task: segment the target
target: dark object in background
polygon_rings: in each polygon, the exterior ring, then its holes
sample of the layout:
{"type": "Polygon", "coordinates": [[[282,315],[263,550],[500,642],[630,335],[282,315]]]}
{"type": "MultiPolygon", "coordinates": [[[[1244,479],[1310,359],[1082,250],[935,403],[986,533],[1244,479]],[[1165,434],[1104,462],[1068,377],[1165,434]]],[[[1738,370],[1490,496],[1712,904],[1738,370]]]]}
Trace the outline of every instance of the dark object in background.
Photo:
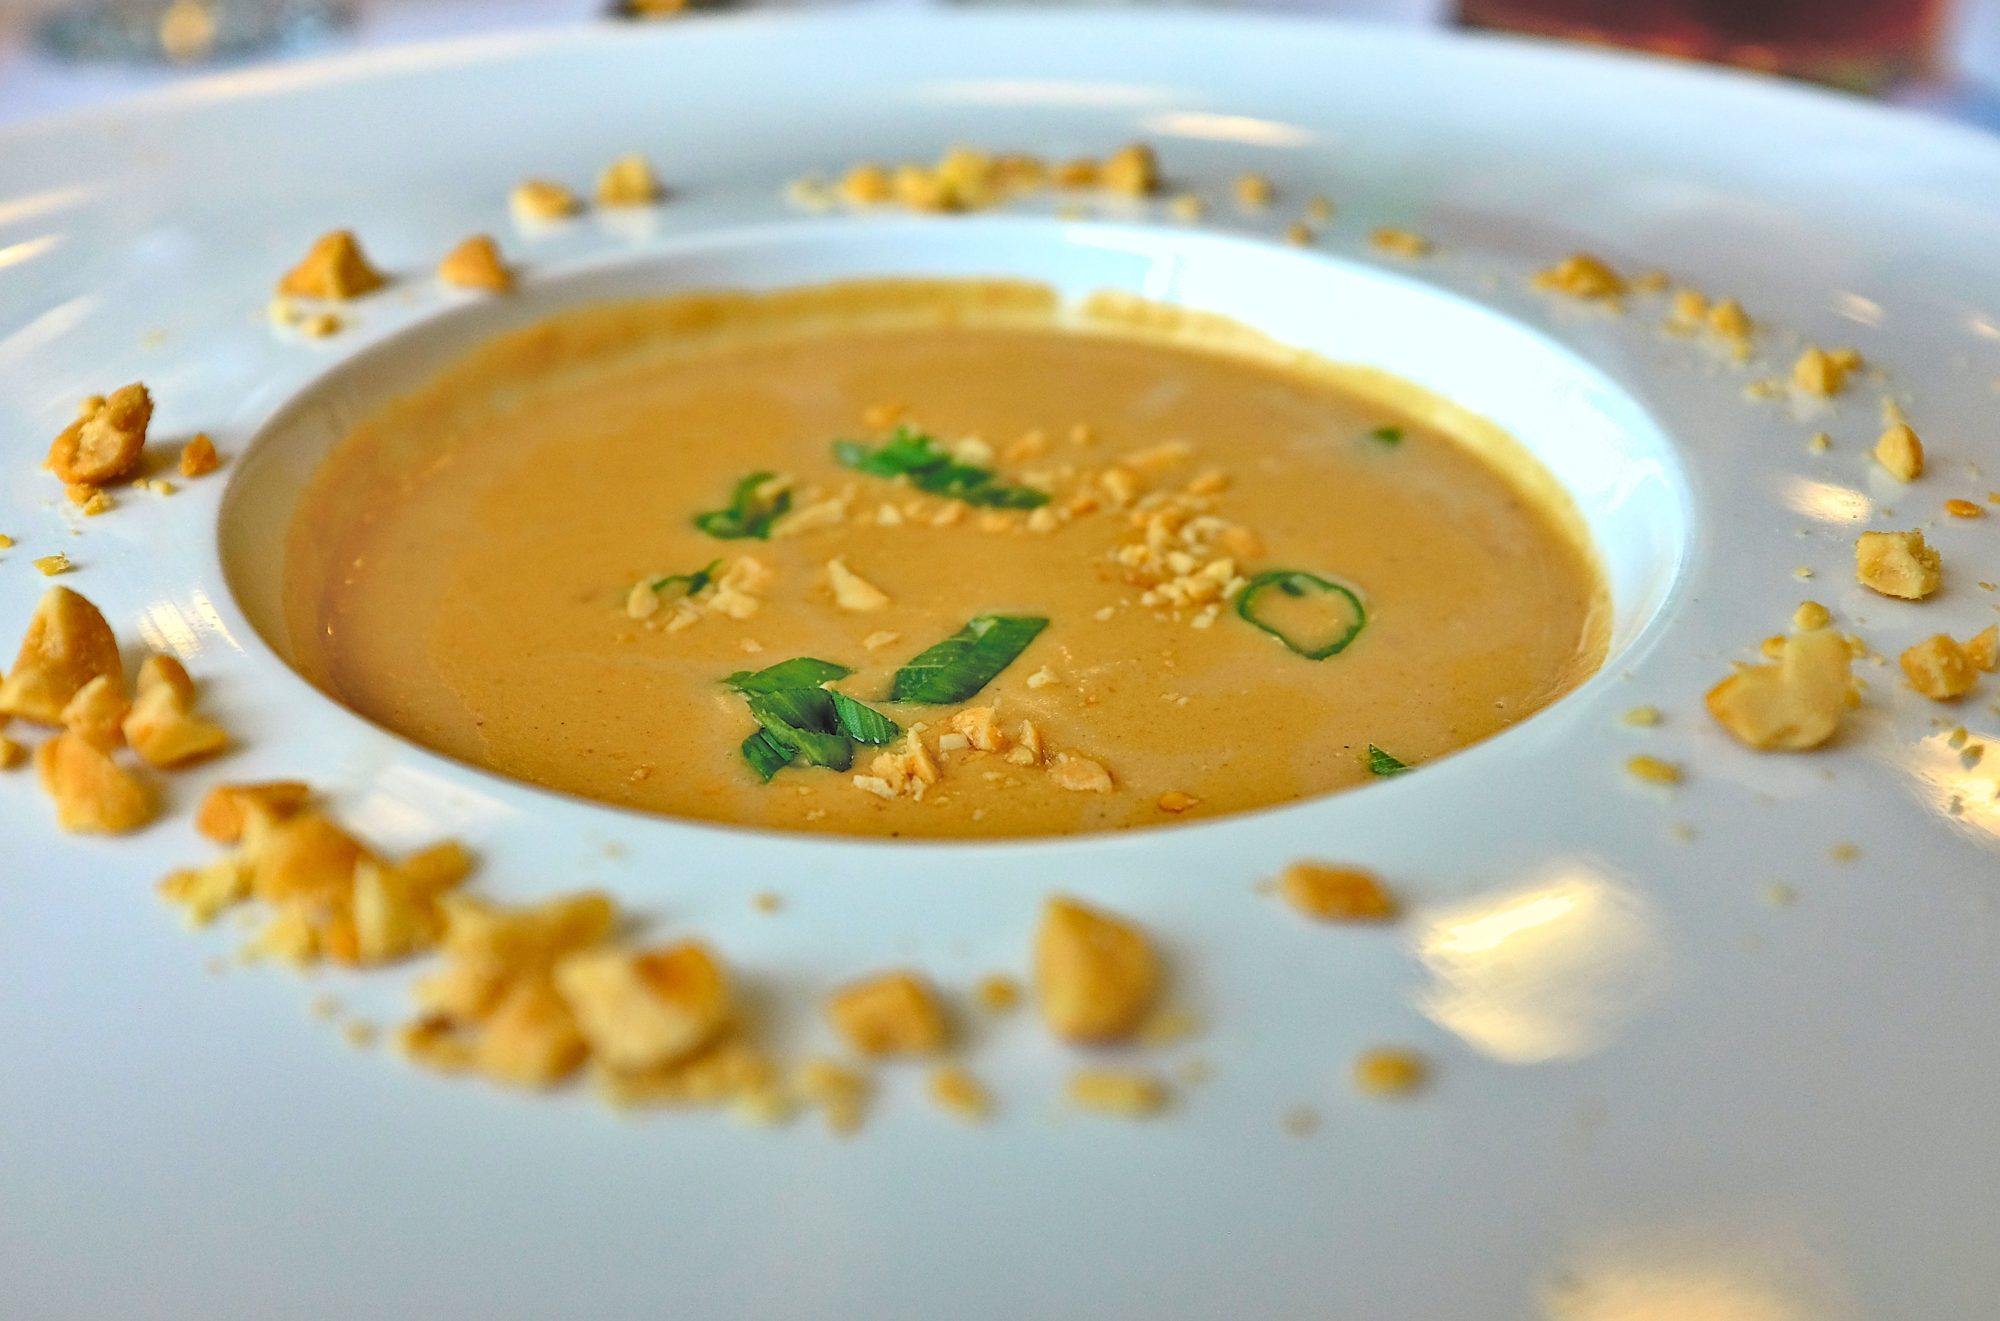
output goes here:
{"type": "Polygon", "coordinates": [[[1664,55],[1727,64],[1785,74],[1861,92],[1878,92],[1891,85],[1929,73],[1941,38],[1947,0],[1459,0],[1458,20],[1465,25],[1633,48],[1664,55]]]}

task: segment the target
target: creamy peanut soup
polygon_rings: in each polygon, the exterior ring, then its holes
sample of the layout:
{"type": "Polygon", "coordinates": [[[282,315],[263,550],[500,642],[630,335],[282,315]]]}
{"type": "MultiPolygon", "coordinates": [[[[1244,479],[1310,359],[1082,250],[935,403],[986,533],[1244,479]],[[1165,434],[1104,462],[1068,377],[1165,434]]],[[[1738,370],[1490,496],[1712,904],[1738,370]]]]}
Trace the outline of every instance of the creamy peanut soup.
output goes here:
{"type": "Polygon", "coordinates": [[[1193,820],[1352,787],[1491,736],[1558,698],[1601,664],[1607,599],[1577,516],[1550,478],[1497,429],[1401,381],[1315,359],[1219,319],[1109,295],[1066,306],[1045,288],[1017,283],[880,281],[765,294],[687,296],[578,310],[494,341],[368,419],[338,446],[302,501],[287,554],[287,611],[303,669],[361,714],[455,758],[559,790],[650,811],[743,825],[882,836],[1031,836],[1193,820]]]}

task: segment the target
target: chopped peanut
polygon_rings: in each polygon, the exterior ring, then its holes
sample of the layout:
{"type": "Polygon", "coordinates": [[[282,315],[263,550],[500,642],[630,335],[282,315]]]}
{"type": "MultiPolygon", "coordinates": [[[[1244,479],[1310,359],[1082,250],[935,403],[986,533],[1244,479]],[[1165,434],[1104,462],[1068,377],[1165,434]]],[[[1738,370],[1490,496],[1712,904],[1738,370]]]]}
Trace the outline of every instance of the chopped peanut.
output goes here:
{"type": "Polygon", "coordinates": [[[1676,764],[1644,754],[1638,754],[1627,759],[1626,771],[1635,778],[1650,783],[1669,786],[1679,784],[1683,777],[1682,769],[1676,764]]]}
{"type": "Polygon", "coordinates": [[[149,823],[155,812],[155,798],[150,788],[107,754],[76,734],[64,732],[38,745],[34,762],[43,788],[55,802],[58,827],[72,833],[126,833],[149,823]]]}
{"type": "Polygon", "coordinates": [[[1944,501],[1944,510],[1951,517],[1963,519],[1974,519],[1983,517],[1985,512],[1983,507],[1972,501],[1960,498],[1955,498],[1944,501]]]}
{"type": "Polygon", "coordinates": [[[1822,397],[1830,397],[1838,394],[1844,389],[1848,373],[1859,364],[1859,357],[1850,351],[1838,351],[1830,353],[1815,346],[1808,346],[1795,362],[1792,373],[1793,381],[1798,388],[1808,393],[1822,397]]]}
{"type": "Polygon", "coordinates": [[[61,714],[63,727],[105,753],[110,753],[125,741],[120,727],[130,706],[123,690],[122,680],[118,676],[100,675],[83,686],[65,706],[61,714]]]}
{"type": "Polygon", "coordinates": [[[1387,1047],[1377,1047],[1364,1051],[1356,1060],[1353,1067],[1354,1086],[1365,1095],[1381,1098],[1406,1096],[1422,1087],[1428,1076],[1428,1067],[1422,1057],[1406,1049],[1387,1047]]]}
{"type": "Polygon", "coordinates": [[[825,1009],[829,1021],[855,1051],[871,1056],[934,1054],[946,1047],[949,1031],[942,1007],[929,985],[916,975],[901,971],[882,974],[841,988],[828,997],[825,1009]]]}
{"type": "Polygon", "coordinates": [[[709,1044],[723,1029],[729,1017],[730,997],[726,976],[713,955],[701,945],[691,943],[636,954],[594,949],[565,957],[555,968],[555,984],[570,1008],[595,1057],[614,1069],[629,1070],[653,1069],[685,1058],[709,1044]]]}
{"type": "Polygon", "coordinates": [[[829,1129],[839,1135],[847,1135],[859,1129],[871,1089],[867,1076],[830,1060],[813,1058],[799,1068],[796,1083],[800,1095],[823,1110],[829,1129]]]}
{"type": "Polygon", "coordinates": [[[984,752],[1004,751],[1007,741],[998,724],[995,708],[986,706],[966,708],[954,714],[950,722],[952,730],[964,736],[971,749],[984,752]]]}
{"type": "Polygon", "coordinates": [[[974,1077],[958,1065],[942,1065],[932,1070],[927,1079],[926,1091],[932,1102],[957,1118],[970,1122],[982,1122],[991,1112],[991,1101],[988,1092],[974,1077]]]}
{"type": "Polygon", "coordinates": [[[1043,758],[1043,745],[1039,730],[1031,721],[1023,721],[1017,732],[1015,745],[1005,754],[1007,761],[1014,764],[1027,765],[1040,765],[1043,758]]]}
{"type": "Polygon", "coordinates": [[[855,205],[874,205],[889,201],[893,194],[889,172],[877,163],[864,162],[849,169],[842,178],[838,187],[841,195],[848,203],[855,205]]]}
{"type": "Polygon", "coordinates": [[[1035,944],[1035,988],[1043,1020],[1056,1035],[1077,1043],[1114,1041],[1128,1037],[1140,1027],[1156,999],[1161,979],[1159,961],[1144,933],[1127,921],[1059,896],[1048,901],[1035,944]]]}
{"type": "Polygon", "coordinates": [[[1796,634],[1787,639],[1778,663],[1743,667],[1715,686],[1707,695],[1706,704],[1713,718],[1744,745],[1761,750],[1807,750],[1831,740],[1855,697],[1851,673],[1852,653],[1845,639],[1832,630],[1822,629],[1796,634]]]}
{"type": "Polygon", "coordinates": [[[183,445],[178,458],[178,470],[184,478],[193,479],[215,471],[220,461],[214,444],[206,433],[198,433],[183,445]]]}
{"type": "Polygon", "coordinates": [[[1923,473],[1925,457],[1923,445],[1915,432],[1906,424],[1899,422],[1888,427],[1880,436],[1874,449],[1874,455],[1883,468],[1898,480],[1906,483],[1914,480],[1923,473]]]}
{"type": "Polygon", "coordinates": [[[1974,667],[1983,672],[1992,672],[1996,666],[1996,660],[2000,660],[2000,625],[1990,625],[1960,646],[1974,667]]]}
{"type": "Polygon", "coordinates": [[[1920,529],[1904,532],[1862,532],[1856,542],[1857,581],[1880,594],[1901,599],[1918,600],[1934,594],[1941,584],[1941,557],[1927,543],[1920,529]]]}
{"type": "Polygon", "coordinates": [[[44,465],[66,484],[94,487],[114,482],[130,475],[139,465],[154,406],[145,385],[134,382],[115,391],[108,397],[91,397],[74,420],[53,440],[44,465]]]}
{"type": "Polygon", "coordinates": [[[1152,149],[1145,144],[1133,143],[1117,150],[1104,160],[1101,172],[1102,185],[1112,191],[1136,197],[1147,196],[1157,192],[1160,186],[1160,177],[1157,159],[1152,149]]]}
{"type": "Polygon", "coordinates": [[[33,613],[12,669],[0,684],[0,716],[13,716],[47,725],[61,724],[64,707],[90,680],[106,676],[122,688],[122,665],[115,636],[97,608],[82,596],[58,586],[44,594],[33,613]]]}
{"type": "Polygon", "coordinates": [[[488,235],[480,234],[465,239],[444,256],[437,268],[437,276],[442,282],[456,287],[500,294],[510,292],[514,284],[513,274],[503,261],[495,240],[488,235]]]}
{"type": "Polygon", "coordinates": [[[1431,253],[1434,247],[1429,239],[1417,233],[1404,229],[1383,227],[1375,229],[1370,236],[1370,244],[1380,251],[1393,255],[1408,258],[1421,258],[1431,253]]]}
{"type": "Polygon", "coordinates": [[[1749,338],[1755,328],[1752,321],[1735,298],[1725,298],[1711,305],[1707,312],[1706,320],[1710,329],[1725,340],[1741,343],[1749,338]]]}
{"type": "Polygon", "coordinates": [[[1156,801],[1157,808],[1162,811],[1175,814],[1183,813],[1198,805],[1201,800],[1193,795],[1177,790],[1170,790],[1161,794],[1156,801]]]}
{"type": "Polygon", "coordinates": [[[1127,1118],[1142,1118],[1155,1115],[1165,1108],[1167,1101],[1166,1089],[1156,1077],[1143,1072],[1099,1069],[1083,1069],[1073,1073],[1068,1086],[1069,1100],[1078,1108],[1099,1114],[1127,1118]]]}
{"type": "Polygon", "coordinates": [[[1004,974],[990,974],[981,979],[975,989],[975,996],[982,1008],[995,1013],[1011,1011],[1018,1003],[1021,991],[1019,983],[1013,978],[1004,974]]]}
{"type": "Polygon", "coordinates": [[[305,807],[311,796],[310,786],[300,781],[274,781],[259,783],[217,785],[207,793],[196,813],[195,827],[204,837],[219,843],[236,843],[243,838],[247,819],[253,812],[274,821],[294,815],[305,807]]]}
{"type": "Polygon", "coordinates": [[[1535,287],[1585,301],[1617,299],[1627,291],[1626,281],[1609,265],[1591,254],[1578,252],[1570,255],[1554,266],[1537,273],[1532,281],[1535,287]]]}
{"type": "Polygon", "coordinates": [[[1105,767],[1092,759],[1069,753],[1058,753],[1054,762],[1049,769],[1050,778],[1061,788],[1075,792],[1109,793],[1113,787],[1113,777],[1105,767]]]}
{"type": "Polygon", "coordinates": [[[526,223],[555,221],[575,215],[582,208],[579,199],[564,184],[542,179],[528,179],[517,185],[510,194],[509,204],[517,220],[526,223]]]}
{"type": "Polygon", "coordinates": [[[1804,632],[1811,631],[1826,627],[1831,619],[1830,612],[1822,605],[1813,601],[1804,601],[1796,608],[1793,618],[1793,626],[1796,631],[1804,632]]]}
{"type": "Polygon", "coordinates": [[[545,978],[528,978],[511,985],[482,1025],[473,1048],[473,1059],[480,1071],[495,1080],[527,1087],[549,1087],[564,1080],[580,1066],[586,1056],[586,1043],[567,1004],[545,978]]]}
{"type": "Polygon", "coordinates": [[[891,602],[887,594],[848,567],[843,556],[837,556],[827,562],[825,567],[834,594],[835,602],[841,609],[853,612],[873,612],[887,607],[891,602]]]}
{"type": "Polygon", "coordinates": [[[336,230],[323,235],[315,241],[304,258],[278,282],[277,290],[280,295],[331,300],[345,300],[371,292],[385,284],[385,277],[371,265],[351,230],[336,230]]]}
{"type": "Polygon", "coordinates": [[[1375,922],[1392,920],[1399,910],[1396,901],[1370,872],[1301,860],[1286,867],[1279,877],[1279,894],[1299,912],[1322,921],[1375,922]]]}
{"type": "Polygon", "coordinates": [[[28,750],[24,745],[0,734],[0,770],[11,770],[21,765],[28,758],[28,750]]]}
{"type": "Polygon", "coordinates": [[[1235,180],[1232,187],[1233,193],[1238,205],[1247,210],[1258,210],[1269,206],[1276,197],[1276,188],[1267,176],[1255,173],[1244,173],[1235,180]]]}
{"type": "Polygon", "coordinates": [[[599,176],[596,188],[596,200],[600,206],[640,206],[655,203],[664,195],[664,190],[647,161],[638,154],[627,154],[613,161],[599,176]]]}
{"type": "Polygon", "coordinates": [[[122,726],[126,740],[145,761],[160,767],[178,766],[218,752],[228,744],[228,734],[218,726],[193,714],[194,686],[178,659],[156,654],[143,662],[138,676],[136,696],[122,726]]]}
{"type": "Polygon", "coordinates": [[[1911,686],[1922,695],[1937,701],[1952,701],[1964,696],[1976,685],[1980,668],[1964,647],[1947,635],[1940,633],[1923,640],[1904,651],[1900,657],[1900,665],[1911,686]]]}
{"type": "Polygon", "coordinates": [[[1623,724],[1634,727],[1652,727],[1661,723],[1662,716],[1657,706],[1643,705],[1628,709],[1621,718],[1623,724]]]}
{"type": "Polygon", "coordinates": [[[57,553],[36,558],[30,562],[44,576],[58,576],[71,570],[75,566],[65,553],[57,553]]]}

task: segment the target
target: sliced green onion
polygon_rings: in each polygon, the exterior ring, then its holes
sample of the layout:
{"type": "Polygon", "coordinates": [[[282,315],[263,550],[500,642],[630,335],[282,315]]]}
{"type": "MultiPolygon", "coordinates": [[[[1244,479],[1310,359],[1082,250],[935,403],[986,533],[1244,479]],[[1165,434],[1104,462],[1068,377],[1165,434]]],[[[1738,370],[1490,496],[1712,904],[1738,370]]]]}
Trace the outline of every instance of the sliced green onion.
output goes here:
{"type": "Polygon", "coordinates": [[[769,538],[772,524],[790,508],[792,497],[790,489],[784,489],[767,496],[760,495],[760,488],[774,477],[773,473],[766,471],[752,473],[738,481],[732,492],[727,508],[700,513],[692,521],[698,529],[718,539],[769,538]]]}
{"type": "Polygon", "coordinates": [[[1367,614],[1359,596],[1346,586],[1304,571],[1279,569],[1262,572],[1249,580],[1236,596],[1236,613],[1245,621],[1279,639],[1291,652],[1315,661],[1337,655],[1352,643],[1366,626],[1367,614]],[[1292,603],[1335,607],[1331,619],[1287,619],[1287,615],[1311,614],[1309,609],[1290,611],[1283,608],[1292,603]]]}
{"type": "Polygon", "coordinates": [[[1014,661],[1046,626],[1049,620],[1040,617],[983,615],[970,620],[958,633],[932,646],[901,667],[894,676],[888,701],[940,705],[968,700],[1014,661]]]}
{"type": "Polygon", "coordinates": [[[904,477],[919,490],[981,506],[1006,509],[1031,509],[1047,504],[1050,495],[1034,488],[1004,483],[990,470],[959,462],[938,446],[933,437],[906,427],[898,427],[889,440],[874,448],[855,440],[837,440],[832,448],[837,462],[860,472],[886,478],[904,477]]]}
{"type": "Polygon", "coordinates": [[[1390,777],[1404,773],[1414,768],[1371,743],[1367,747],[1367,765],[1371,774],[1380,777],[1390,777]]]}
{"type": "Polygon", "coordinates": [[[1383,444],[1392,446],[1400,444],[1404,438],[1404,431],[1401,427],[1385,425],[1373,429],[1367,434],[1370,438],[1383,444]]]}

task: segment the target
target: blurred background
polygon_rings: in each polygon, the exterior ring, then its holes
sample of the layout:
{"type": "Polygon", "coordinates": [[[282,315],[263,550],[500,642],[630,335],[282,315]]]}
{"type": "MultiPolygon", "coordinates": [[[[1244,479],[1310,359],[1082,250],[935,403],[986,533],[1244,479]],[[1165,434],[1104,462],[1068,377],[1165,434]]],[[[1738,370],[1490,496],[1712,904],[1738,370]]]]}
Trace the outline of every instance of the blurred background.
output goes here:
{"type": "MultiPolygon", "coordinates": [[[[1487,28],[1641,49],[1678,58],[1725,63],[1819,82],[2000,130],[2000,0],[1207,0],[1210,8],[1328,15],[1371,22],[1487,28]]],[[[0,124],[83,105],[223,68],[334,52],[384,49],[400,43],[584,22],[699,22],[706,12],[753,7],[751,0],[0,0],[0,124]]],[[[851,6],[906,9],[1027,3],[1046,8],[1100,3],[1134,9],[1153,6],[1199,7],[1203,0],[757,0],[756,8],[851,6]]]]}

